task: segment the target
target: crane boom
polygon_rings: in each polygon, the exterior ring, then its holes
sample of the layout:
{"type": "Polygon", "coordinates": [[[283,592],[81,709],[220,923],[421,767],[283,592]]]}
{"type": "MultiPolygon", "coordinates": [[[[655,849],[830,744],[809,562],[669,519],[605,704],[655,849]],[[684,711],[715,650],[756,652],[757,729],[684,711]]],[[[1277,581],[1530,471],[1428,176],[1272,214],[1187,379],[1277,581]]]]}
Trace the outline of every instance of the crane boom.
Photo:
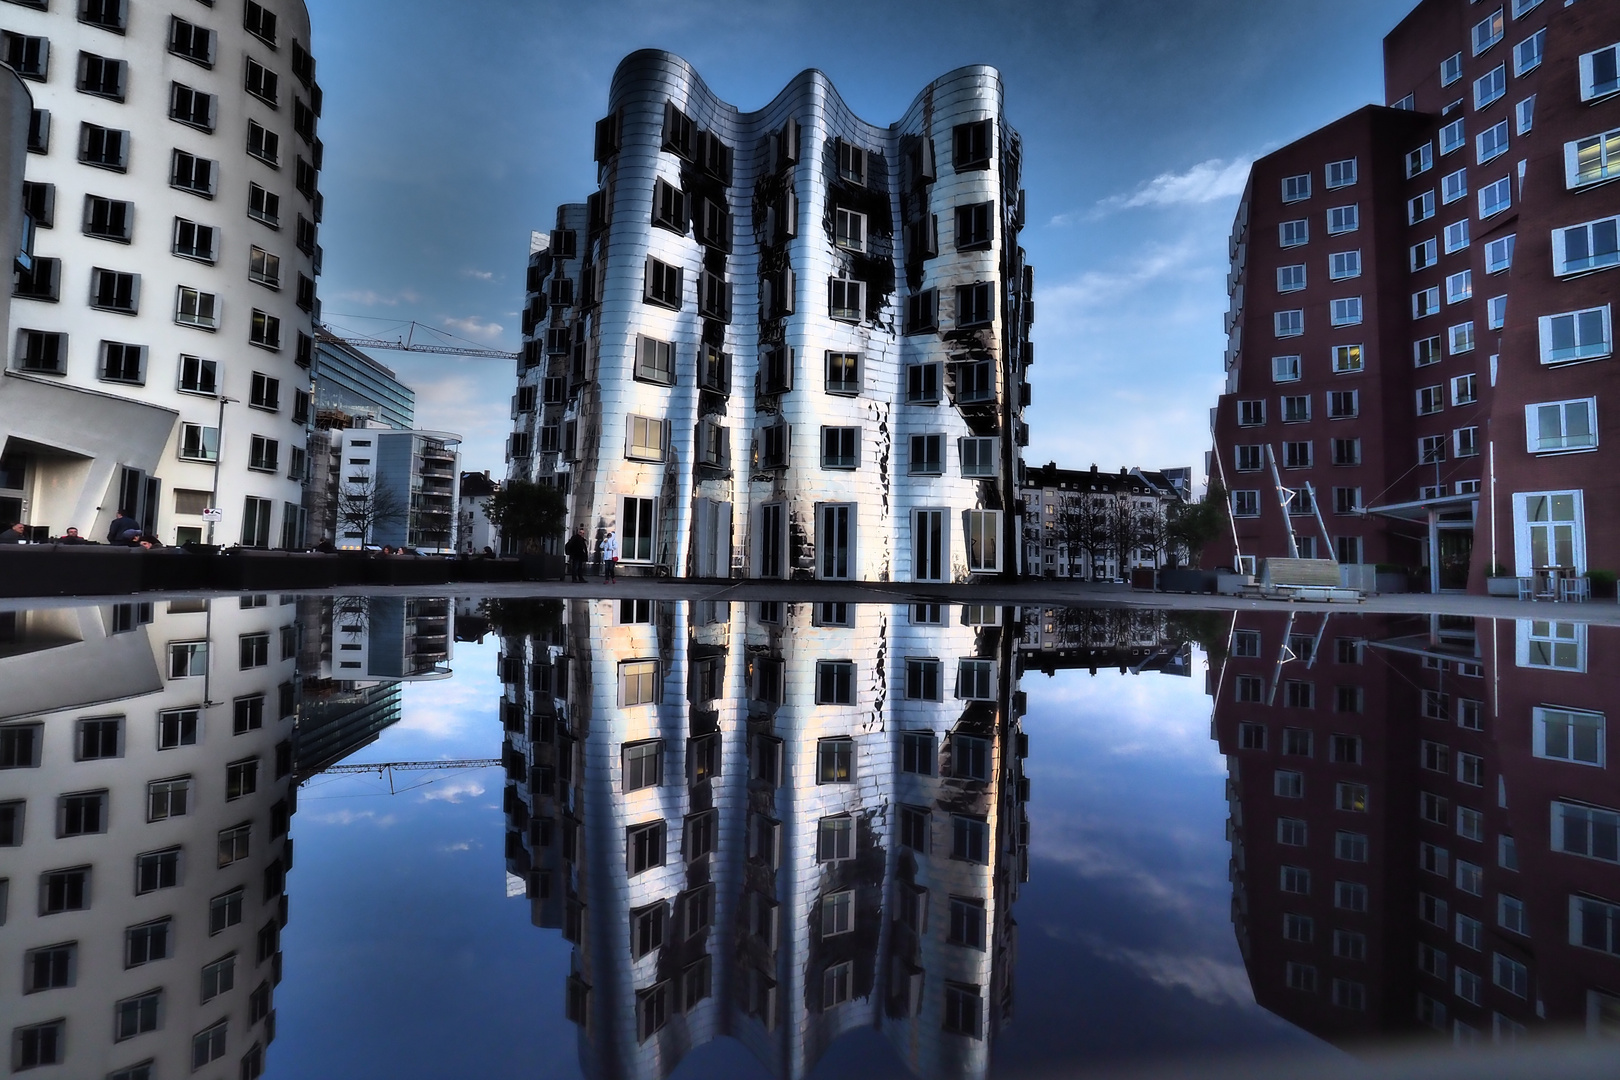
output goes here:
{"type": "Polygon", "coordinates": [[[414,321],[406,337],[394,339],[375,337],[345,336],[339,335],[322,326],[316,328],[317,341],[333,341],[359,348],[491,358],[516,361],[521,354],[500,350],[471,347],[461,347],[419,344],[414,342],[414,331],[417,325],[414,321]]]}
{"type": "Polygon", "coordinates": [[[370,763],[346,763],[333,765],[323,770],[322,774],[382,772],[386,770],[409,771],[433,771],[491,767],[501,766],[503,760],[497,759],[459,759],[370,763]]]}

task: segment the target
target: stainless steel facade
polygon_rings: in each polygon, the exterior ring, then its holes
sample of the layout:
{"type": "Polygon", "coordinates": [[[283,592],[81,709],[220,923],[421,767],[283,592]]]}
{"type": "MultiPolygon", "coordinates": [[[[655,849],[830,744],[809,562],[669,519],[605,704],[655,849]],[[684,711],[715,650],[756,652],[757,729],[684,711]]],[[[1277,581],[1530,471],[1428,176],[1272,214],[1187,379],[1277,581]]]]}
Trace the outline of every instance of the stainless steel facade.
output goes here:
{"type": "Polygon", "coordinates": [[[834,604],[742,604],[570,601],[553,628],[503,636],[503,662],[508,870],[526,880],[535,925],[560,929],[575,945],[568,983],[568,1014],[579,1024],[581,1061],[591,1077],[664,1077],[691,1049],[725,1033],[739,1039],[778,1076],[803,1077],[842,1033],[877,1026],[914,1073],[930,1077],[984,1076],[992,1039],[1012,1013],[1011,975],[1017,934],[1010,912],[1027,869],[1022,696],[1015,691],[1018,630],[1014,609],[834,604]]]}
{"type": "Polygon", "coordinates": [[[565,486],[573,524],[617,532],[624,565],[673,575],[947,581],[1018,572],[1018,498],[1033,278],[1017,240],[1022,223],[1021,140],[1004,120],[1000,74],[986,66],[962,67],[927,86],[899,122],[880,128],[855,117],[820,71],[804,71],[764,109],[746,114],[716,98],[687,63],[668,53],[642,50],[620,63],[595,143],[600,185],[586,203],[559,207],[556,228],[531,256],[509,475],[565,486]]]}

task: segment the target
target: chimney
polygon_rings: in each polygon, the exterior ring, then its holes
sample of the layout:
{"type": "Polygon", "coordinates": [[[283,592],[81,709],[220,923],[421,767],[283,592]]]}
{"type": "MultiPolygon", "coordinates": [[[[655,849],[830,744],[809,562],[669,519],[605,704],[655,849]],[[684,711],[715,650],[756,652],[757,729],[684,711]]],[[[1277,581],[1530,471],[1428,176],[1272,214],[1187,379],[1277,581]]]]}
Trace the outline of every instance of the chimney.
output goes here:
{"type": "Polygon", "coordinates": [[[1090,470],[1091,474],[1095,475],[1099,472],[1098,467],[1095,463],[1091,463],[1090,470]]]}

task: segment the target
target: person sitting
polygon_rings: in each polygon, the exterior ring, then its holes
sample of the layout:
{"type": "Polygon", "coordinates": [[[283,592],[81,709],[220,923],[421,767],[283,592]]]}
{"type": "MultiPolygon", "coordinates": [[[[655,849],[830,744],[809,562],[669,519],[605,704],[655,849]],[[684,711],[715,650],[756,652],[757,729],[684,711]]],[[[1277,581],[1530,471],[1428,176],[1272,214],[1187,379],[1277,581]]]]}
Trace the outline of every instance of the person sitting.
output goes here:
{"type": "Polygon", "coordinates": [[[336,553],[337,549],[330,538],[323,540],[314,547],[314,551],[325,554],[331,554],[336,553]]]}
{"type": "Polygon", "coordinates": [[[141,529],[140,522],[134,519],[131,511],[127,509],[121,509],[109,528],[107,538],[108,542],[123,542],[128,538],[124,535],[132,530],[138,534],[141,529]]]}
{"type": "Polygon", "coordinates": [[[54,543],[65,545],[92,545],[94,542],[82,537],[76,527],[68,527],[62,536],[55,539],[54,543]]]}
{"type": "Polygon", "coordinates": [[[26,527],[23,523],[19,522],[12,525],[0,533],[0,545],[22,545],[28,542],[26,531],[26,527]]]}
{"type": "Polygon", "coordinates": [[[138,546],[144,531],[138,526],[125,529],[120,532],[113,538],[113,542],[126,546],[138,546]]]}

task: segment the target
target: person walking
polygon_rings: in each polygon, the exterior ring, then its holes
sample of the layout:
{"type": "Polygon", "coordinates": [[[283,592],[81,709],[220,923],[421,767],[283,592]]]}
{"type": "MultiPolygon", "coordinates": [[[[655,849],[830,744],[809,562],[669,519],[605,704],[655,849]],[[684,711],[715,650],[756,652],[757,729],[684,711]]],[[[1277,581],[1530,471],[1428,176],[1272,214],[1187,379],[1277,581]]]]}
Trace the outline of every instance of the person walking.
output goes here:
{"type": "Polygon", "coordinates": [[[614,531],[610,527],[607,531],[602,543],[603,575],[604,582],[616,582],[616,567],[619,557],[619,545],[614,531]]]}
{"type": "Polygon", "coordinates": [[[589,555],[585,526],[579,525],[574,535],[565,543],[565,552],[571,581],[575,583],[585,583],[585,565],[589,555]]]}

